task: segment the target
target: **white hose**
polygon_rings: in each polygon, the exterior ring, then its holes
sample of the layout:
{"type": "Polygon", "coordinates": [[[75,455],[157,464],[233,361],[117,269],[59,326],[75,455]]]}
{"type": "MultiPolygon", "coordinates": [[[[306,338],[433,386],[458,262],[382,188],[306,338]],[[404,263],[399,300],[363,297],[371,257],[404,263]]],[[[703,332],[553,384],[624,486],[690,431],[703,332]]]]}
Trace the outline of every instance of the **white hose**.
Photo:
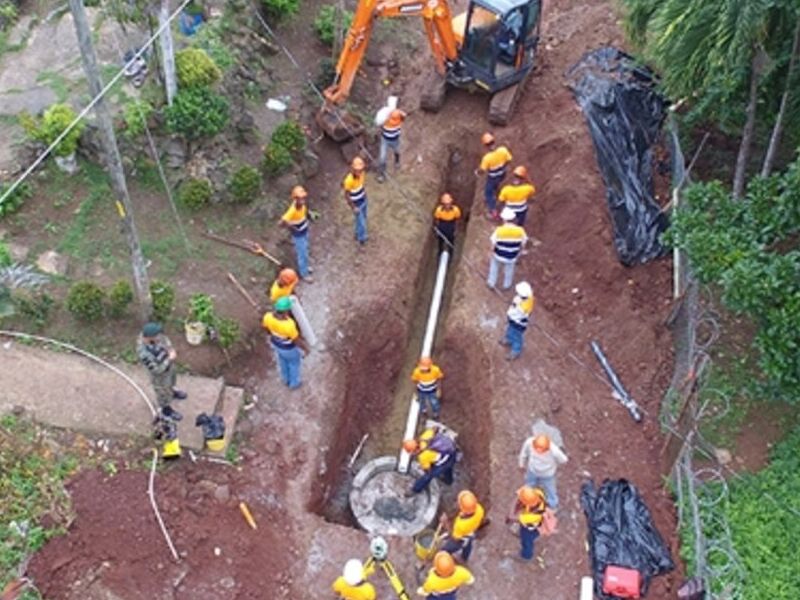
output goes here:
{"type": "Polygon", "coordinates": [[[176,550],[171,538],[166,528],[155,500],[154,484],[155,472],[158,456],[158,451],[154,448],[148,488],[148,494],[152,508],[163,535],[172,554],[176,562],[180,562],[180,557],[176,550]]]}

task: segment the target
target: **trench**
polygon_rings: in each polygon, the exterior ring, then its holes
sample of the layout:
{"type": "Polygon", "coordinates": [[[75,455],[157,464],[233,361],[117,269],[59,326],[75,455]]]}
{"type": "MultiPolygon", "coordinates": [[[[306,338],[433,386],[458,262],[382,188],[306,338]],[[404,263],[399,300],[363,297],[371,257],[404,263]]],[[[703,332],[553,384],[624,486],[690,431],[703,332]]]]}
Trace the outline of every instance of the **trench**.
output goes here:
{"type": "MultiPolygon", "coordinates": [[[[362,466],[375,458],[385,456],[396,457],[403,438],[410,400],[415,390],[409,376],[419,358],[438,264],[439,250],[438,238],[432,233],[426,237],[415,274],[409,273],[410,287],[379,306],[373,305],[360,319],[362,330],[345,339],[342,345],[350,350],[346,365],[346,391],[332,426],[333,433],[317,484],[312,492],[309,508],[329,522],[357,527],[349,502],[349,494],[354,477],[362,466]],[[368,437],[351,469],[348,463],[366,433],[368,437]],[[365,331],[363,326],[365,322],[374,324],[365,331]]],[[[458,490],[472,486],[476,473],[480,473],[482,482],[488,466],[481,457],[488,457],[489,436],[480,428],[468,430],[464,414],[475,414],[476,403],[487,403],[462,367],[473,361],[468,347],[462,347],[458,339],[444,334],[448,313],[453,297],[453,285],[460,262],[466,227],[471,215],[474,202],[481,202],[480,195],[476,196],[476,179],[472,173],[479,158],[451,145],[448,149],[449,159],[436,194],[423,210],[432,214],[436,199],[444,191],[451,193],[462,210],[462,218],[456,234],[456,247],[450,260],[434,344],[433,357],[446,374],[443,384],[442,422],[459,432],[459,445],[464,451],[464,457],[457,467],[453,486],[442,486],[442,499],[448,506],[454,502],[458,490]]]]}

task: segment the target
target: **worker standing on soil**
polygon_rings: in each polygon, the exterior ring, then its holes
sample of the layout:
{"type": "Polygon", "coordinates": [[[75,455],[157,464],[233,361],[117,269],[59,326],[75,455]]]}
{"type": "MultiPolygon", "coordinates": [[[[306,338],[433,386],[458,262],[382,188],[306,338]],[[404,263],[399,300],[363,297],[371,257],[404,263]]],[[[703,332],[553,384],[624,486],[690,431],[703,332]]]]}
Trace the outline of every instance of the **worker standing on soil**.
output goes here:
{"type": "Polygon", "coordinates": [[[351,169],[345,178],[343,182],[344,193],[345,199],[355,215],[355,238],[359,244],[364,245],[367,241],[368,237],[367,230],[367,196],[365,188],[365,177],[366,165],[364,161],[361,157],[355,157],[351,164],[351,169]]]}
{"type": "Polygon", "coordinates": [[[458,589],[465,585],[471,585],[475,582],[472,573],[466,568],[456,564],[451,554],[445,551],[438,551],[434,558],[434,564],[422,586],[418,588],[417,594],[432,600],[456,600],[458,589]]]}
{"type": "Polygon", "coordinates": [[[386,165],[388,152],[390,148],[394,155],[394,164],[395,170],[399,170],[400,158],[400,139],[402,126],[407,114],[400,109],[394,109],[382,126],[381,131],[381,137],[379,155],[379,172],[378,181],[381,182],[385,181],[386,175],[386,165]]]}
{"type": "Polygon", "coordinates": [[[277,300],[274,306],[274,312],[267,312],[262,319],[262,326],[270,333],[270,340],[275,353],[282,381],[291,389],[295,389],[301,386],[301,366],[303,356],[309,354],[309,348],[305,340],[301,337],[296,324],[290,315],[292,307],[292,300],[288,297],[282,297],[277,300]]]}
{"type": "Polygon", "coordinates": [[[171,401],[176,400],[184,400],[188,396],[185,392],[175,388],[177,375],[174,363],[177,355],[169,338],[163,334],[163,329],[160,323],[148,322],[143,328],[137,339],[137,355],[140,361],[148,369],[162,416],[177,421],[181,419],[182,415],[171,407],[171,401]]]}
{"type": "Polygon", "coordinates": [[[519,468],[525,472],[525,482],[527,486],[540,488],[544,490],[548,507],[555,511],[559,504],[556,482],[556,472],[559,465],[567,463],[568,457],[547,435],[536,435],[526,439],[519,454],[519,468]]]}
{"type": "Polygon", "coordinates": [[[292,203],[282,217],[280,223],[291,231],[292,239],[296,252],[299,274],[308,284],[314,280],[309,276],[312,270],[308,263],[308,232],[309,226],[307,200],[307,191],[303,187],[298,185],[293,188],[291,192],[292,203]]]}
{"type": "Polygon", "coordinates": [[[444,375],[439,366],[434,364],[430,357],[421,357],[411,376],[412,381],[416,383],[417,390],[416,393],[417,400],[420,404],[423,415],[426,415],[428,406],[430,406],[433,418],[438,420],[440,412],[441,388],[441,381],[444,375]]]}
{"type": "MultiPolygon", "coordinates": [[[[458,495],[457,499],[459,511],[453,522],[452,531],[445,539],[442,549],[454,555],[460,552],[462,561],[466,563],[470,557],[477,532],[489,522],[484,518],[485,510],[471,491],[463,489],[458,495]]],[[[446,529],[449,523],[448,516],[444,512],[440,518],[440,525],[446,529]]]]}
{"type": "Polygon", "coordinates": [[[459,207],[454,204],[453,197],[448,193],[443,193],[440,198],[440,202],[434,212],[434,221],[439,241],[439,253],[446,249],[452,252],[455,247],[455,234],[457,222],[461,217],[461,211],[459,207]]]}
{"type": "Polygon", "coordinates": [[[516,224],[520,226],[524,226],[529,208],[529,203],[535,194],[536,190],[534,185],[530,182],[527,168],[524,166],[516,166],[512,173],[513,175],[511,183],[502,187],[499,193],[498,198],[499,202],[503,203],[504,207],[512,209],[516,215],[516,224]]]}
{"type": "Polygon", "coordinates": [[[488,287],[495,288],[501,263],[504,267],[503,290],[510,289],[513,279],[515,264],[521,252],[523,246],[528,239],[524,229],[515,223],[516,213],[506,206],[501,213],[503,224],[497,227],[490,237],[493,247],[487,283],[488,287]]]}
{"type": "Polygon", "coordinates": [[[451,485],[453,481],[453,473],[456,461],[457,448],[454,440],[440,431],[435,427],[426,429],[420,436],[419,441],[412,439],[403,441],[403,449],[410,454],[416,456],[418,462],[424,473],[414,483],[407,496],[411,496],[425,490],[434,478],[438,478],[447,485],[451,485]]]}
{"type": "Polygon", "coordinates": [[[513,157],[507,147],[502,145],[497,146],[494,134],[487,132],[481,136],[481,142],[486,151],[480,162],[480,166],[476,171],[476,175],[486,175],[484,193],[488,219],[495,221],[498,217],[496,203],[498,190],[506,174],[506,170],[513,157]]]}
{"type": "Polygon", "coordinates": [[[297,273],[292,268],[284,268],[279,272],[278,276],[271,286],[269,295],[271,303],[275,304],[280,297],[289,297],[292,302],[292,315],[300,330],[302,336],[310,346],[314,347],[317,343],[317,339],[300,301],[295,289],[298,279],[297,273]]]}
{"type": "Polygon", "coordinates": [[[532,286],[527,282],[520,282],[515,287],[516,294],[507,312],[507,322],[505,336],[500,341],[500,345],[510,346],[510,352],[507,356],[507,360],[514,360],[520,356],[523,347],[524,337],[535,302],[532,286]]]}
{"type": "Polygon", "coordinates": [[[338,577],[332,585],[333,590],[341,600],[376,600],[376,591],[373,585],[367,582],[366,579],[369,574],[365,569],[363,563],[357,559],[350,559],[345,564],[342,576],[338,577]]]}
{"type": "Polygon", "coordinates": [[[545,501],[544,492],[538,488],[526,485],[518,490],[514,505],[512,509],[512,514],[506,518],[506,522],[510,524],[515,522],[519,523],[520,558],[525,561],[531,561],[534,556],[534,544],[540,533],[540,528],[543,522],[547,506],[545,501]]]}

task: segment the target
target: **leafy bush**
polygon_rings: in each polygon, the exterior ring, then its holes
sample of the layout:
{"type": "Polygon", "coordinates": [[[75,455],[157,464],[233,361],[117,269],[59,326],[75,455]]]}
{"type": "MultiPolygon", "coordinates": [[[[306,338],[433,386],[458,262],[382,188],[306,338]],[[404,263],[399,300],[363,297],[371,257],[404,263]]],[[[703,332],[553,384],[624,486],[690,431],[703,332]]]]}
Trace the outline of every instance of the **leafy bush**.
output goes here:
{"type": "Polygon", "coordinates": [[[13,262],[11,254],[7,244],[0,240],[0,267],[4,267],[9,266],[13,262]]]}
{"type": "Polygon", "coordinates": [[[87,281],[83,281],[75,284],[70,288],[67,299],[67,309],[77,318],[84,321],[95,321],[102,317],[104,309],[105,294],[102,288],[91,282],[87,281]]]}
{"type": "Polygon", "coordinates": [[[228,44],[223,40],[222,33],[222,24],[215,20],[209,23],[206,23],[198,29],[194,36],[194,44],[198,47],[203,49],[221,71],[225,71],[235,64],[236,60],[230,49],[228,44]]]}
{"type": "Polygon", "coordinates": [[[241,333],[239,324],[236,320],[227,318],[218,318],[216,325],[216,329],[217,341],[224,350],[234,345],[240,338],[241,333]]]}
{"type": "Polygon", "coordinates": [[[189,139],[194,139],[213,136],[222,131],[229,119],[229,103],[225,98],[207,88],[199,87],[181,89],[176,95],[173,104],[165,109],[167,127],[171,132],[178,133],[189,139]]]}
{"type": "Polygon", "coordinates": [[[178,193],[178,199],[180,203],[191,210],[198,210],[207,205],[211,198],[213,192],[211,184],[207,179],[188,179],[181,184],[178,193]]]}
{"type": "Polygon", "coordinates": [[[148,101],[135,99],[127,102],[123,107],[123,120],[125,124],[125,128],[124,135],[130,138],[135,138],[145,133],[148,120],[154,111],[154,107],[148,101]]]}
{"type": "Polygon", "coordinates": [[[9,0],[0,1],[0,32],[6,29],[17,20],[18,14],[17,5],[9,0]]]}
{"type": "Polygon", "coordinates": [[[290,152],[284,146],[272,142],[265,147],[262,167],[266,174],[272,177],[275,177],[288,171],[293,164],[293,160],[290,152]]]}
{"type": "Polygon", "coordinates": [[[340,22],[345,34],[352,24],[353,12],[345,10],[342,14],[337,6],[331,5],[323,5],[319,10],[313,24],[315,32],[322,43],[328,46],[333,45],[336,32],[336,28],[340,22]]]}
{"type": "Polygon", "coordinates": [[[48,294],[43,292],[34,294],[17,294],[13,296],[16,311],[31,322],[37,329],[42,329],[46,324],[53,308],[55,304],[55,300],[48,294]]]}
{"type": "Polygon", "coordinates": [[[241,203],[249,203],[258,193],[261,186],[261,176],[256,168],[249,166],[244,166],[236,170],[228,182],[228,190],[236,202],[241,203]]]}
{"type": "MultiPolygon", "coordinates": [[[[26,113],[20,114],[20,122],[23,127],[30,137],[49,146],[59,137],[74,120],[78,116],[71,107],[65,104],[55,104],[46,110],[41,118],[37,119],[26,113]]],[[[64,157],[69,156],[75,152],[81,134],[85,125],[81,121],[69,132],[53,151],[54,156],[64,157]]]]}
{"type": "Polygon", "coordinates": [[[167,320],[173,311],[175,298],[175,292],[173,286],[163,281],[155,280],[151,282],[150,290],[153,308],[153,312],[152,316],[155,321],[163,322],[167,320]]]}
{"type": "Polygon", "coordinates": [[[285,18],[297,13],[299,9],[299,0],[262,0],[263,7],[267,17],[277,21],[285,18]]]}
{"type": "MultiPolygon", "coordinates": [[[[15,212],[21,207],[25,200],[29,199],[33,195],[33,191],[30,185],[26,182],[22,182],[14,190],[0,205],[0,219],[15,212]]],[[[11,186],[0,183],[0,199],[11,186]]]]}
{"type": "Polygon", "coordinates": [[[279,145],[283,147],[293,154],[297,154],[305,147],[306,139],[303,131],[300,125],[296,121],[287,120],[282,123],[276,128],[271,137],[271,143],[279,145]]]}
{"type": "Polygon", "coordinates": [[[175,61],[176,69],[179,85],[184,88],[193,87],[205,87],[210,86],[219,81],[222,76],[222,72],[205,50],[191,47],[178,51],[175,55],[175,61]]]}
{"type": "Polygon", "coordinates": [[[110,289],[108,293],[109,307],[109,315],[114,318],[119,318],[125,315],[129,306],[132,302],[134,298],[133,290],[129,282],[125,280],[119,280],[110,289]]]}
{"type": "Polygon", "coordinates": [[[208,328],[215,328],[217,321],[213,300],[206,294],[199,293],[191,296],[189,302],[189,310],[188,321],[204,323],[208,328]]]}

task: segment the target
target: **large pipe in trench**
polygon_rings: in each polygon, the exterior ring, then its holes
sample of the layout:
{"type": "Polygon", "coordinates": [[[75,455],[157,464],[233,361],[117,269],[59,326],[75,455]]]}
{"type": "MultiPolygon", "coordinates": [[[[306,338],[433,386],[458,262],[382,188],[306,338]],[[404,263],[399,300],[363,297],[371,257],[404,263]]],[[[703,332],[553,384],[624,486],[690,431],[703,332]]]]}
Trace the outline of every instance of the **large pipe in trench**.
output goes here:
{"type": "MultiPolygon", "coordinates": [[[[440,255],[436,279],[428,315],[421,353],[420,357],[431,356],[432,349],[441,306],[450,254],[448,250],[443,250],[440,255]]],[[[420,409],[420,405],[412,394],[403,440],[415,438],[420,409]]],[[[398,463],[398,471],[404,474],[408,472],[410,461],[410,454],[401,448],[398,463]]]]}

